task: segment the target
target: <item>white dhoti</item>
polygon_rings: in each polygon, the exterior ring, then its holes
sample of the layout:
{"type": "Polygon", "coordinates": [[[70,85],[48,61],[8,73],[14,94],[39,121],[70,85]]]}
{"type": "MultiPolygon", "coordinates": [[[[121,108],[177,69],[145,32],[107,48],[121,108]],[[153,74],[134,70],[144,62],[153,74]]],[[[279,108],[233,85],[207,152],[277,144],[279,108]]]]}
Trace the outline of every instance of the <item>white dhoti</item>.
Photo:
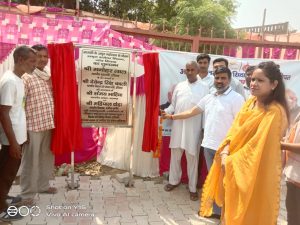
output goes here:
{"type": "MultiPolygon", "coordinates": [[[[171,157],[169,175],[169,183],[173,185],[176,185],[180,183],[181,179],[182,172],[181,163],[182,153],[183,155],[184,150],[180,148],[172,148],[171,151],[171,157]]],[[[194,155],[189,154],[186,150],[185,153],[187,161],[187,170],[189,182],[189,191],[192,192],[196,192],[197,190],[198,171],[199,151],[194,155]]]]}

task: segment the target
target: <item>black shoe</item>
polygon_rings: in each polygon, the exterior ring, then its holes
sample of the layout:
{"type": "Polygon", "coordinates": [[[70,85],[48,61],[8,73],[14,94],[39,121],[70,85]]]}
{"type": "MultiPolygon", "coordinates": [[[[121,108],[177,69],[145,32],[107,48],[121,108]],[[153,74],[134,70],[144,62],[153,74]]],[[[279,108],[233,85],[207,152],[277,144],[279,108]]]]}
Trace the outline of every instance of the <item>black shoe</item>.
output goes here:
{"type": "Polygon", "coordinates": [[[12,196],[7,196],[6,201],[6,202],[9,206],[14,205],[16,205],[22,201],[22,198],[19,196],[14,197],[12,196]]]}
{"type": "Polygon", "coordinates": [[[212,215],[207,218],[218,219],[220,220],[221,216],[222,215],[215,214],[213,213],[212,215]]]}
{"type": "MultiPolygon", "coordinates": [[[[220,220],[221,216],[217,214],[212,214],[212,215],[205,218],[209,218],[216,219],[220,220]]],[[[200,213],[200,211],[198,211],[198,215],[201,216],[200,213]]]]}
{"type": "Polygon", "coordinates": [[[20,220],[24,217],[20,215],[18,210],[15,206],[12,210],[9,206],[9,208],[0,213],[0,221],[8,222],[20,220]]]}

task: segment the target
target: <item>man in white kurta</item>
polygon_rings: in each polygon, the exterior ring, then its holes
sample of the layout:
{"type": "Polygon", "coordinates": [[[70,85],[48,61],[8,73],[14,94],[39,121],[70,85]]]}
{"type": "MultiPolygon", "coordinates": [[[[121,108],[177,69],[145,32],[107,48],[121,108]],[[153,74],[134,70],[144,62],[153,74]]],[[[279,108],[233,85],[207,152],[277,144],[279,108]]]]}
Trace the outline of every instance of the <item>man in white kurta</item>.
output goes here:
{"type": "MultiPolygon", "coordinates": [[[[202,120],[201,115],[189,119],[173,121],[170,145],[171,151],[171,158],[169,176],[169,183],[165,187],[165,191],[170,191],[180,183],[182,173],[181,164],[181,158],[184,150],[185,151],[187,162],[187,169],[189,181],[189,190],[191,194],[191,200],[197,200],[197,191],[196,187],[197,183],[199,153],[199,144],[202,126],[201,122],[202,120]]],[[[209,93],[209,89],[197,76],[199,69],[197,62],[193,61],[186,64],[186,72],[187,80],[179,83],[176,87],[173,93],[171,105],[165,110],[166,113],[171,114],[176,114],[187,110],[193,107],[205,96],[209,93]]]]}

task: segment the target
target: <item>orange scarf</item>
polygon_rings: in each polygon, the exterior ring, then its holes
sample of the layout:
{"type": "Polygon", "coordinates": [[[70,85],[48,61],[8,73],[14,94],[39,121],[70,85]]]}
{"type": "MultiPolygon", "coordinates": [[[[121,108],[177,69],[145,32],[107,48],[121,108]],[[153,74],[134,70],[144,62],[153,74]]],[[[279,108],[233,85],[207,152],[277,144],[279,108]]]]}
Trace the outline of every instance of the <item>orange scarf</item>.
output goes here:
{"type": "Polygon", "coordinates": [[[267,109],[261,108],[252,108],[255,98],[251,98],[246,102],[234,121],[232,126],[229,131],[226,138],[220,146],[217,152],[212,166],[203,189],[200,208],[200,216],[210,216],[212,213],[212,206],[214,201],[221,207],[226,206],[223,213],[225,225],[275,225],[277,220],[279,205],[280,184],[281,174],[281,157],[280,142],[283,132],[286,128],[287,120],[283,109],[278,103],[272,103],[267,109]],[[230,153],[226,160],[225,171],[225,176],[221,170],[221,160],[220,153],[228,143],[230,153]]]}

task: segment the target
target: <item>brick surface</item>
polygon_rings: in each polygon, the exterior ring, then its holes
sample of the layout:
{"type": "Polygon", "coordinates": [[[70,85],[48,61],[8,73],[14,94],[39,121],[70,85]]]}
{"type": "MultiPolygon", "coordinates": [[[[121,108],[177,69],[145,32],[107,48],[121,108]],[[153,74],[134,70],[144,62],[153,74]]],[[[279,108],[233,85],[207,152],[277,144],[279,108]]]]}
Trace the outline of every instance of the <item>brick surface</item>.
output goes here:
{"type": "MultiPolygon", "coordinates": [[[[66,177],[56,177],[51,184],[58,188],[58,193],[54,195],[37,195],[36,200],[36,204],[40,207],[41,211],[40,216],[34,218],[29,216],[22,220],[10,223],[14,225],[31,225],[35,224],[58,225],[101,225],[105,224],[112,225],[158,225],[162,224],[183,225],[208,225],[219,224],[218,220],[203,218],[198,216],[199,201],[194,202],[189,200],[189,193],[186,185],[181,185],[171,192],[165,192],[163,188],[165,184],[157,184],[153,181],[144,181],[141,179],[136,179],[133,188],[127,188],[116,180],[110,176],[103,176],[98,180],[91,180],[89,176],[80,177],[77,174],[75,178],[79,180],[80,188],[77,190],[68,190],[66,187],[66,177]],[[69,209],[63,208],[68,206],[74,206],[69,209]],[[57,208],[49,208],[49,206],[55,207],[57,208]]],[[[286,220],[285,198],[286,192],[286,187],[283,179],[281,185],[280,211],[278,221],[278,225],[287,225],[286,220]]],[[[14,185],[9,194],[14,195],[19,194],[20,188],[18,185],[14,185]]],[[[5,224],[0,222],[0,225],[5,224]]]]}

